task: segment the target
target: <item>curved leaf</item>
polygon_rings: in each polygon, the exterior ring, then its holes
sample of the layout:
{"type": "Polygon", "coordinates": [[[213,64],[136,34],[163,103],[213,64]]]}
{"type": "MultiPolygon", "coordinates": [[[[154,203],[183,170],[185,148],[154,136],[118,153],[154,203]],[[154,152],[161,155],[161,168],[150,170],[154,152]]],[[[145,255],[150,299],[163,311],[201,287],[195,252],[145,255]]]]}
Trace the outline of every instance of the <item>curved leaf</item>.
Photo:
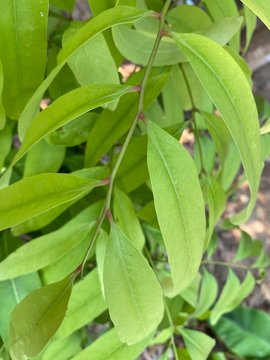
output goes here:
{"type": "Polygon", "coordinates": [[[81,197],[85,195],[102,182],[94,180],[87,180],[80,177],[67,174],[41,174],[25,178],[5,188],[0,190],[0,196],[1,200],[0,207],[0,230],[2,230],[16,225],[34,216],[45,212],[50,209],[55,208],[59,205],[81,197]]]}
{"type": "Polygon", "coordinates": [[[129,344],[133,344],[144,339],[154,331],[162,319],[164,307],[163,300],[162,291],[153,271],[144,257],[129,240],[117,225],[113,224],[111,230],[111,235],[107,245],[104,263],[104,283],[105,297],[109,310],[110,316],[116,328],[117,333],[121,341],[129,344]]]}
{"type": "Polygon", "coordinates": [[[55,67],[35,92],[26,106],[19,120],[19,133],[20,139],[23,139],[27,129],[37,111],[41,99],[43,95],[57,75],[72,56],[79,49],[95,36],[110,27],[119,24],[130,23],[135,22],[144,17],[149,15],[150,11],[143,11],[134,7],[124,6],[118,6],[120,7],[115,7],[104,12],[90,20],[71,40],[59,53],[58,63],[59,65],[55,67]]]}
{"type": "Polygon", "coordinates": [[[270,30],[270,2],[266,0],[255,0],[257,1],[251,0],[240,0],[253,11],[265,24],[270,30]]]}
{"type": "Polygon", "coordinates": [[[66,312],[69,299],[71,292],[74,279],[74,275],[71,275],[59,282],[43,287],[32,292],[20,302],[12,312],[10,326],[10,339],[11,345],[10,350],[11,356],[15,359],[24,359],[28,357],[33,357],[39,354],[60,326],[64,318],[66,312]]]}
{"type": "Polygon", "coordinates": [[[149,139],[148,146],[147,159],[157,216],[167,252],[172,276],[165,291],[166,295],[173,296],[186,288],[191,282],[197,273],[203,253],[205,230],[205,222],[204,203],[199,181],[195,165],[192,159],[186,150],[174,138],[154,124],[149,121],[148,128],[149,139]]]}
{"type": "Polygon", "coordinates": [[[129,86],[105,84],[92,84],[71,91],[59,98],[43,111],[36,116],[26,131],[25,138],[18,152],[13,160],[12,165],[13,165],[26,154],[28,150],[40,140],[55,130],[73,120],[88,111],[110,102],[114,101],[126,93],[133,91],[133,88],[129,86]]]}
{"type": "Polygon", "coordinates": [[[211,338],[207,335],[201,332],[183,328],[182,329],[181,327],[180,332],[183,337],[186,346],[189,354],[192,360],[206,360],[215,344],[215,340],[211,338]]]}
{"type": "Polygon", "coordinates": [[[260,148],[259,125],[257,110],[251,90],[247,80],[245,76],[233,58],[222,48],[211,40],[199,35],[189,34],[180,34],[172,33],[172,36],[188,59],[195,72],[205,88],[208,94],[221,114],[238,148],[250,187],[251,197],[248,207],[231,219],[232,223],[239,224],[245,221],[250,215],[254,206],[256,199],[262,167],[260,148]]]}

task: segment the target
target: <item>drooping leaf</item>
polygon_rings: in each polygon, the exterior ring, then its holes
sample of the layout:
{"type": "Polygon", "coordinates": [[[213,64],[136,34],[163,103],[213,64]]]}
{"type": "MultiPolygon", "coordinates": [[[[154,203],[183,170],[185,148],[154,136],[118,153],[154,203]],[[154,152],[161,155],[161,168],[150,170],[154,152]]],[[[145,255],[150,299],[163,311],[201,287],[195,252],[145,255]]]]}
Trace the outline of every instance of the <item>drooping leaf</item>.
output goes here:
{"type": "Polygon", "coordinates": [[[101,184],[101,181],[91,180],[87,180],[80,177],[67,174],[41,174],[25,178],[5,188],[0,190],[0,196],[1,200],[0,207],[0,230],[2,230],[18,224],[32,217],[43,213],[60,205],[81,197],[85,195],[95,187],[101,184]]]}
{"type": "Polygon", "coordinates": [[[168,280],[165,290],[166,295],[173,296],[186,288],[194,278],[199,266],[203,252],[205,229],[205,225],[204,202],[195,165],[188,153],[174,138],[149,121],[148,128],[149,139],[147,159],[157,216],[167,252],[172,278],[168,280]]]}
{"type": "Polygon", "coordinates": [[[59,65],[56,66],[35,92],[28,103],[20,117],[19,124],[19,135],[22,140],[27,129],[37,111],[39,103],[44,93],[61,70],[74,53],[95,36],[110,27],[119,24],[135,22],[144,17],[149,15],[149,11],[146,12],[139,9],[127,6],[120,6],[108,10],[102,13],[98,16],[90,20],[71,40],[60,52],[58,60],[59,65]]]}
{"type": "Polygon", "coordinates": [[[220,112],[237,146],[250,187],[251,197],[248,207],[231,219],[233,223],[238,224],[246,220],[250,215],[255,203],[258,189],[262,166],[260,150],[259,127],[258,116],[256,107],[250,87],[245,76],[233,59],[225,50],[211,40],[199,35],[187,34],[178,34],[174,33],[172,36],[180,47],[182,51],[187,57],[191,65],[217,108],[220,112]],[[241,95],[245,93],[244,97],[241,95]]]}
{"type": "Polygon", "coordinates": [[[85,349],[79,354],[72,359],[75,360],[87,360],[95,358],[99,360],[133,360],[137,358],[144,350],[150,342],[151,338],[147,338],[142,341],[130,346],[121,342],[119,338],[115,329],[112,329],[104,335],[99,338],[95,342],[85,349]]]}
{"type": "Polygon", "coordinates": [[[243,307],[239,307],[228,315],[222,317],[219,321],[213,328],[214,331],[218,336],[226,345],[227,348],[234,353],[241,357],[251,357],[255,359],[266,358],[270,356],[270,341],[269,337],[270,327],[270,318],[268,314],[261,310],[243,307]]]}
{"type": "Polygon", "coordinates": [[[215,344],[215,340],[210,337],[207,335],[201,332],[184,328],[180,328],[180,332],[184,339],[185,344],[187,348],[189,354],[192,360],[207,360],[209,355],[215,344]]]}
{"type": "Polygon", "coordinates": [[[24,0],[19,2],[14,0],[3,0],[1,4],[2,8],[0,16],[0,29],[1,33],[0,44],[0,51],[4,74],[3,102],[8,116],[13,119],[17,119],[27,102],[41,82],[42,82],[45,70],[47,46],[47,21],[49,1],[45,0],[37,2],[31,2],[24,0]]]}
{"type": "Polygon", "coordinates": [[[93,222],[86,224],[78,224],[71,226],[61,228],[54,232],[44,235],[33,240],[22,246],[8,256],[5,260],[0,263],[0,281],[6,280],[10,278],[13,278],[39,270],[59,260],[74,248],[78,246],[89,234],[94,226],[93,222]]]}
{"type": "Polygon", "coordinates": [[[133,91],[132,87],[119,85],[101,84],[93,84],[73,90],[59,98],[43,111],[38,114],[33,120],[26,132],[24,140],[12,163],[13,165],[21,158],[40,140],[58,128],[64,125],[85,113],[104,104],[108,103],[117,99],[126,93],[133,91]]]}
{"type": "Polygon", "coordinates": [[[101,314],[107,307],[102,294],[97,271],[96,269],[89,273],[84,279],[75,284],[73,288],[65,318],[57,333],[56,337],[65,337],[71,334],[78,329],[87,324],[91,323],[91,321],[101,314]]]}
{"type": "Polygon", "coordinates": [[[33,357],[38,355],[49,341],[61,324],[64,318],[67,308],[69,299],[71,292],[74,279],[74,275],[73,274],[61,281],[41,288],[36,290],[31,293],[21,301],[12,312],[10,324],[10,341],[11,345],[10,350],[11,356],[15,359],[24,359],[28,357],[33,357]]]}
{"type": "Polygon", "coordinates": [[[240,0],[253,11],[265,24],[270,30],[270,3],[266,0],[255,0],[257,1],[249,0],[240,0]]]}
{"type": "Polygon", "coordinates": [[[164,307],[163,300],[162,291],[153,271],[144,257],[129,240],[117,225],[113,224],[111,230],[111,236],[106,251],[104,265],[104,282],[105,298],[108,306],[111,319],[115,326],[118,335],[122,342],[133,344],[144,339],[152,333],[162,319],[164,307]]]}
{"type": "Polygon", "coordinates": [[[128,238],[132,241],[133,245],[139,250],[142,250],[145,241],[143,232],[132,202],[126,194],[119,190],[115,188],[114,195],[113,212],[115,221],[128,238]]]}

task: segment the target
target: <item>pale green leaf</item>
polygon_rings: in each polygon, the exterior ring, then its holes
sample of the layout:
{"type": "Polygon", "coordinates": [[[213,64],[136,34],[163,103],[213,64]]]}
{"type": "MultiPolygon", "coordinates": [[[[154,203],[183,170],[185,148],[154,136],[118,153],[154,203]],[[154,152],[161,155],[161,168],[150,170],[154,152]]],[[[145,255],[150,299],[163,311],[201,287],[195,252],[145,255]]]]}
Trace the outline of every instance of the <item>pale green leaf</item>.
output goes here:
{"type": "Polygon", "coordinates": [[[85,195],[95,187],[101,184],[101,181],[93,180],[87,180],[80,177],[67,174],[40,174],[34,176],[25,178],[5,188],[0,190],[0,196],[1,200],[0,207],[0,230],[2,230],[18,224],[32,217],[40,214],[57,207],[57,206],[79,198],[85,195]]]}
{"type": "Polygon", "coordinates": [[[100,233],[97,239],[96,248],[95,250],[96,254],[97,269],[101,288],[102,293],[104,298],[105,298],[104,291],[103,274],[104,270],[104,263],[106,251],[107,242],[109,241],[109,237],[107,233],[103,230],[101,229],[100,233]]]}
{"type": "Polygon", "coordinates": [[[199,35],[173,33],[172,36],[180,47],[182,51],[187,57],[192,67],[219,111],[227,126],[237,146],[250,187],[251,197],[248,207],[232,218],[232,223],[239,224],[246,220],[250,215],[255,204],[262,168],[260,149],[259,126],[257,110],[251,90],[247,80],[245,76],[237,64],[227,52],[211,40],[199,35]]]}
{"type": "Polygon", "coordinates": [[[270,120],[268,120],[262,127],[260,130],[261,135],[262,135],[266,134],[270,132],[270,120]]]}
{"type": "Polygon", "coordinates": [[[1,34],[0,41],[0,50],[4,73],[3,102],[8,116],[13,119],[17,119],[27,102],[43,79],[46,64],[47,42],[47,20],[49,4],[48,0],[35,2],[24,0],[20,1],[12,0],[1,0],[1,6],[2,10],[0,13],[0,30],[1,34]]]}
{"type": "Polygon", "coordinates": [[[127,6],[119,6],[105,11],[98,16],[90,20],[71,40],[60,52],[58,60],[59,65],[55,67],[35,92],[22,113],[19,122],[19,134],[21,139],[24,139],[25,132],[36,113],[41,99],[44,93],[67,62],[72,56],[79,49],[98,34],[112,26],[119,24],[135,22],[144,17],[149,15],[149,11],[146,12],[136,8],[127,6]]]}
{"type": "Polygon", "coordinates": [[[121,342],[118,337],[115,329],[112,329],[93,343],[79,354],[72,359],[75,360],[87,360],[91,359],[100,360],[133,360],[137,358],[142,353],[149,343],[151,339],[149,338],[130,346],[121,342]]]}
{"type": "Polygon", "coordinates": [[[71,91],[59,98],[43,111],[38,114],[33,120],[26,132],[24,140],[18,152],[13,160],[12,165],[13,165],[20,159],[40,140],[55,130],[80,116],[81,115],[104,104],[108,103],[117,99],[126,93],[133,91],[133,88],[128,86],[105,84],[92,84],[87,86],[81,87],[71,91]]]}
{"type": "Polygon", "coordinates": [[[143,232],[139,221],[135,211],[134,206],[128,195],[117,189],[115,189],[114,193],[113,212],[114,216],[114,220],[136,248],[141,251],[144,245],[145,241],[143,232]]]}
{"type": "Polygon", "coordinates": [[[189,354],[192,360],[207,360],[209,355],[215,344],[215,340],[210,337],[207,335],[198,331],[188,329],[184,328],[180,328],[180,332],[183,337],[186,346],[189,354]]]}
{"type": "Polygon", "coordinates": [[[58,337],[66,337],[85,325],[89,324],[98,316],[105,311],[107,307],[102,294],[99,280],[97,271],[96,269],[91,272],[74,286],[72,292],[69,303],[67,312],[64,320],[56,335],[58,337]]]}
{"type": "Polygon", "coordinates": [[[253,34],[256,28],[257,23],[257,19],[256,15],[249,7],[244,5],[244,12],[246,27],[246,37],[245,48],[245,52],[248,50],[253,34]]]}
{"type": "Polygon", "coordinates": [[[2,63],[0,58],[0,130],[1,130],[5,127],[6,121],[6,115],[4,107],[2,103],[2,98],[3,84],[4,80],[3,73],[3,68],[2,63]]]}
{"type": "Polygon", "coordinates": [[[74,279],[74,275],[71,275],[59,282],[43,287],[32,292],[12,311],[10,326],[10,340],[11,344],[10,351],[11,355],[14,360],[24,359],[38,355],[49,341],[61,324],[64,318],[67,308],[69,299],[71,292],[74,279]]]}
{"type": "Polygon", "coordinates": [[[215,301],[218,293],[218,284],[216,278],[210,273],[206,270],[204,269],[200,286],[200,290],[198,300],[196,304],[196,308],[195,313],[191,315],[194,316],[198,317],[202,315],[207,311],[208,311],[215,301]]]}
{"type": "Polygon", "coordinates": [[[270,30],[270,2],[267,0],[255,0],[257,1],[251,0],[240,0],[253,11],[265,24],[270,30]]]}
{"type": "Polygon", "coordinates": [[[133,344],[144,339],[154,331],[162,319],[164,308],[162,291],[153,271],[144,257],[129,240],[116,224],[112,224],[110,239],[107,245],[104,264],[104,282],[105,298],[108,306],[111,319],[115,326],[118,335],[122,342],[133,344]]]}
{"type": "Polygon", "coordinates": [[[12,253],[4,260],[0,264],[0,281],[6,280],[10,278],[13,278],[39,270],[55,262],[60,259],[87,238],[88,238],[94,225],[93,221],[92,223],[78,224],[64,227],[54,232],[36,238],[22,246],[12,253]]]}
{"type": "Polygon", "coordinates": [[[70,359],[81,351],[82,347],[81,346],[81,339],[80,334],[76,333],[68,337],[61,339],[57,339],[56,341],[52,341],[49,345],[41,355],[41,359],[38,358],[38,360],[50,360],[54,359],[61,360],[66,360],[70,359]]]}
{"type": "Polygon", "coordinates": [[[147,159],[157,216],[167,252],[172,278],[168,280],[167,288],[165,290],[166,295],[173,296],[186,288],[194,278],[198,270],[202,256],[205,231],[205,222],[204,203],[199,181],[195,165],[192,159],[186,150],[174,138],[154,124],[149,121],[148,128],[149,138],[147,159]]]}

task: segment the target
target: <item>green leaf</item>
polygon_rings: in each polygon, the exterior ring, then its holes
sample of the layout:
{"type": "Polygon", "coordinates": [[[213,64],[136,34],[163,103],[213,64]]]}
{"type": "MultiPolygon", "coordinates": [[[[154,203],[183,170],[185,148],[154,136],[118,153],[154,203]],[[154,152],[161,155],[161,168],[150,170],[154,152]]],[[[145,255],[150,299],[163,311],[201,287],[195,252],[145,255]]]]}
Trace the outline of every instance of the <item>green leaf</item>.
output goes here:
{"type": "Polygon", "coordinates": [[[76,283],[73,288],[69,303],[67,312],[64,320],[56,335],[58,337],[65,337],[71,334],[83,326],[90,323],[98,316],[105,311],[107,307],[102,294],[97,271],[96,268],[82,280],[76,283]]]}
{"type": "Polygon", "coordinates": [[[71,41],[63,48],[59,54],[58,63],[59,65],[54,68],[49,75],[38,88],[33,95],[24,110],[19,120],[19,135],[22,140],[24,138],[25,132],[36,113],[41,99],[43,95],[60,71],[76,52],[79,49],[98,34],[112,26],[119,24],[135,22],[144,17],[150,15],[149,11],[146,12],[136,8],[127,6],[119,6],[105,11],[98,16],[90,20],[76,35],[72,37],[71,41]]]}
{"type": "Polygon", "coordinates": [[[257,19],[256,15],[249,7],[244,5],[244,12],[246,27],[246,33],[245,52],[248,50],[253,34],[256,28],[257,23],[257,19]]]}
{"type": "Polygon", "coordinates": [[[0,130],[1,130],[5,127],[6,121],[6,115],[4,107],[2,103],[2,98],[3,84],[4,80],[3,73],[3,68],[2,63],[0,58],[0,130]]]}
{"type": "Polygon", "coordinates": [[[84,350],[79,354],[72,359],[75,360],[87,360],[91,359],[102,360],[133,360],[137,358],[144,350],[150,342],[149,338],[130,346],[121,342],[114,328],[98,339],[92,344],[84,350]]]}
{"type": "MultiPolygon", "coordinates": [[[[127,94],[124,99],[120,99],[117,109],[112,113],[110,110],[106,109],[102,112],[94,126],[89,136],[85,153],[85,166],[88,167],[95,165],[100,159],[115,143],[118,140],[128,131],[136,115],[138,106],[138,93],[134,94],[127,94]]],[[[169,74],[167,68],[153,69],[147,85],[144,100],[144,109],[145,111],[156,98],[160,94],[169,74]]],[[[130,80],[135,85],[139,84],[141,81],[143,73],[141,71],[130,80]]]]}
{"type": "Polygon", "coordinates": [[[38,143],[28,152],[25,163],[24,173],[24,177],[31,176],[47,172],[50,173],[58,172],[64,160],[65,156],[65,148],[61,146],[56,146],[48,144],[44,139],[38,143]]]}
{"type": "Polygon", "coordinates": [[[96,250],[96,256],[97,268],[101,289],[102,293],[104,298],[105,298],[104,291],[103,272],[104,274],[104,263],[106,251],[107,242],[109,241],[109,237],[107,233],[103,230],[101,229],[100,233],[97,239],[96,247],[95,252],[96,250]]]}
{"type": "MultiPolygon", "coordinates": [[[[222,4],[219,2],[214,1],[216,0],[204,0],[207,9],[210,13],[211,17],[215,20],[222,20],[223,18],[230,17],[237,17],[238,15],[238,10],[234,0],[224,0],[224,3],[222,4]]],[[[230,41],[230,45],[237,51],[239,51],[240,45],[240,32],[230,41]]]]}
{"type": "Polygon", "coordinates": [[[70,11],[70,13],[73,9],[75,0],[50,0],[50,4],[51,4],[67,11],[70,11]]]}
{"type": "Polygon", "coordinates": [[[218,45],[212,41],[199,35],[183,34],[179,34],[173,33],[172,36],[188,59],[195,72],[205,88],[208,94],[221,114],[237,146],[250,187],[251,197],[248,207],[231,219],[232,223],[239,224],[246,220],[250,215],[254,206],[256,199],[262,167],[260,149],[259,126],[257,110],[251,90],[247,80],[245,76],[233,59],[227,52],[218,45]]]}
{"type": "Polygon", "coordinates": [[[49,2],[48,0],[33,2],[25,0],[19,2],[15,0],[3,0],[1,4],[2,10],[0,16],[0,29],[1,33],[0,44],[0,50],[4,73],[3,102],[8,116],[13,119],[17,119],[31,96],[42,80],[45,72],[47,47],[47,21],[49,2]]]}
{"type": "Polygon", "coordinates": [[[270,132],[270,120],[268,120],[262,127],[260,130],[260,134],[262,135],[266,134],[270,132]]]}
{"type": "Polygon", "coordinates": [[[104,282],[105,298],[109,309],[110,317],[114,324],[118,335],[121,341],[129,344],[133,344],[144,339],[154,331],[162,319],[164,308],[162,291],[153,271],[144,257],[129,240],[117,225],[113,224],[111,230],[111,236],[106,251],[104,265],[104,282]]]}
{"type": "Polygon", "coordinates": [[[249,0],[240,0],[253,11],[264,23],[270,30],[270,3],[266,0],[255,0],[257,1],[249,0]]]}
{"type": "Polygon", "coordinates": [[[144,235],[139,221],[137,216],[132,202],[126,194],[116,188],[114,192],[113,212],[115,221],[128,238],[132,241],[133,245],[139,250],[141,251],[144,245],[145,241],[144,235]]]}
{"type": "Polygon", "coordinates": [[[133,91],[132,87],[120,85],[100,84],[93,84],[73,90],[59,98],[43,111],[38,114],[33,120],[26,132],[24,140],[18,152],[13,160],[12,165],[13,165],[20,159],[40,140],[55,130],[80,116],[81,115],[104,104],[108,103],[117,99],[126,93],[133,91]]]}
{"type": "Polygon", "coordinates": [[[244,307],[240,307],[228,315],[222,317],[219,321],[213,328],[214,331],[226,346],[229,350],[241,357],[250,357],[258,359],[270,356],[270,342],[269,338],[270,328],[270,317],[265,311],[244,307]]]}
{"type": "Polygon", "coordinates": [[[218,293],[218,286],[216,278],[210,273],[206,270],[204,269],[200,286],[200,290],[195,313],[191,315],[194,316],[199,317],[202,315],[207,311],[208,311],[215,301],[218,293]]]}
{"type": "MultiPolygon", "coordinates": [[[[97,36],[78,50],[68,62],[68,64],[80,85],[85,86],[92,83],[103,84],[101,83],[119,84],[119,77],[116,65],[107,45],[105,38],[102,34],[98,34],[97,36]]],[[[63,36],[63,49],[76,33],[82,28],[83,24],[79,22],[73,22],[66,31],[63,36]]],[[[103,106],[110,108],[111,110],[115,110],[118,102],[114,102],[103,106]]]]}
{"type": "Polygon", "coordinates": [[[80,177],[67,174],[41,174],[25,178],[10,186],[0,190],[0,196],[1,200],[0,207],[0,230],[2,230],[18,224],[32,217],[43,213],[60,205],[81,197],[85,195],[95,187],[101,184],[101,181],[91,180],[87,180],[80,177]]]}
{"type": "Polygon", "coordinates": [[[184,328],[180,328],[180,332],[183,337],[186,346],[189,354],[192,360],[206,360],[215,344],[215,340],[211,338],[207,335],[198,331],[191,330],[184,328]]]}
{"type": "Polygon", "coordinates": [[[51,342],[47,348],[46,348],[44,353],[41,354],[41,359],[44,360],[50,360],[54,359],[61,360],[65,360],[70,359],[81,351],[81,339],[80,334],[76,333],[72,335],[63,339],[61,339],[51,342]]]}
{"type": "Polygon", "coordinates": [[[0,335],[3,340],[7,349],[9,346],[9,337],[8,333],[9,331],[9,327],[10,315],[12,311],[19,302],[32,291],[40,287],[41,285],[38,275],[36,273],[32,274],[5,281],[0,281],[0,291],[1,295],[0,300],[0,335]]]}
{"type": "Polygon", "coordinates": [[[39,270],[55,262],[63,257],[67,253],[80,244],[86,238],[88,238],[95,223],[92,222],[88,224],[78,224],[70,226],[65,226],[54,232],[36,238],[22,246],[8,256],[5,260],[0,263],[0,281],[6,280],[10,278],[13,278],[39,270]]]}
{"type": "Polygon", "coordinates": [[[12,127],[8,122],[2,130],[0,130],[0,172],[5,163],[6,158],[8,155],[10,151],[12,143],[12,127]]]}
{"type": "Polygon", "coordinates": [[[249,257],[258,256],[260,253],[262,249],[262,242],[258,240],[253,240],[248,233],[247,233],[243,231],[241,233],[241,237],[239,246],[237,250],[237,252],[233,260],[234,262],[237,261],[245,259],[249,257]]]}
{"type": "Polygon", "coordinates": [[[24,359],[28,357],[33,357],[39,354],[60,326],[64,318],[67,308],[69,299],[71,292],[74,279],[74,275],[71,275],[59,282],[43,287],[32,292],[14,309],[11,315],[10,328],[10,339],[11,345],[10,350],[11,356],[15,359],[24,359]]]}
{"type": "Polygon", "coordinates": [[[229,268],[228,276],[226,282],[218,300],[211,312],[210,321],[211,325],[215,325],[223,314],[231,311],[239,305],[250,293],[253,289],[255,285],[255,280],[250,272],[248,272],[242,284],[240,284],[239,280],[233,271],[229,268]]]}
{"type": "Polygon", "coordinates": [[[186,288],[194,278],[198,270],[202,256],[205,231],[205,224],[204,203],[199,181],[195,165],[192,159],[188,153],[178,142],[178,141],[154,124],[149,121],[148,128],[149,138],[147,158],[156,211],[158,220],[163,237],[171,271],[172,278],[168,282],[165,292],[170,297],[175,295],[186,288]],[[184,167],[185,171],[181,171],[184,167]]]}

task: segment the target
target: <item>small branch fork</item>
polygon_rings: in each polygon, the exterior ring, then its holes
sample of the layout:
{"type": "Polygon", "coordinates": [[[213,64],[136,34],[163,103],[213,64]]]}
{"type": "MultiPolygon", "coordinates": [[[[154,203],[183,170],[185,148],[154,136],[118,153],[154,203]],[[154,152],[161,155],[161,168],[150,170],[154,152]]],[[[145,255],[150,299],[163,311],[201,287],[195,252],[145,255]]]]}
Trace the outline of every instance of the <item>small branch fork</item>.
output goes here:
{"type": "Polygon", "coordinates": [[[92,249],[99,234],[102,224],[106,217],[107,217],[110,222],[112,222],[112,215],[110,210],[113,188],[115,179],[120,166],[129,144],[136,128],[137,124],[139,120],[146,120],[143,112],[144,108],[144,98],[147,84],[151,71],[158,49],[161,40],[163,36],[168,35],[164,28],[165,22],[165,17],[171,3],[171,0],[166,0],[165,4],[161,13],[155,14],[155,15],[159,20],[159,25],[158,32],[156,38],[146,69],[144,76],[140,85],[134,88],[139,92],[139,96],[137,112],[126,138],[120,153],[110,175],[109,180],[109,187],[102,211],[97,221],[96,229],[89,243],[89,245],[83,259],[80,267],[81,271],[81,275],[83,276],[85,265],[92,249]]]}

